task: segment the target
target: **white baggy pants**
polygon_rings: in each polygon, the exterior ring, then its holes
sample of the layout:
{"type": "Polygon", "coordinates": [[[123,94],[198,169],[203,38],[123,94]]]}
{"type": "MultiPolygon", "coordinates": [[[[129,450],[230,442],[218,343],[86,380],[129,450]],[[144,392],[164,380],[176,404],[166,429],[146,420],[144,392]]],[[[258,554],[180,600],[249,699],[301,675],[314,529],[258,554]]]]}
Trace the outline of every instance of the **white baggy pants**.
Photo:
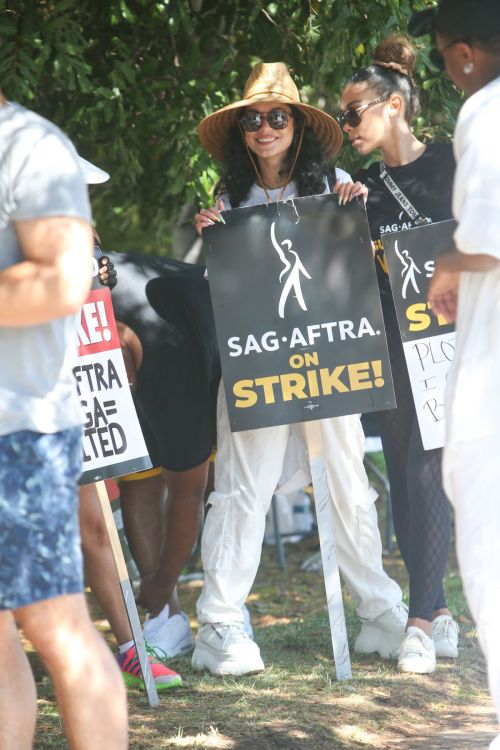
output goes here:
{"type": "MultiPolygon", "coordinates": [[[[489,687],[500,722],[500,500],[498,458],[499,433],[486,439],[460,443],[446,449],[444,459],[444,474],[445,488],[455,511],[456,539],[457,554],[464,588],[477,629],[479,640],[487,662],[489,687]]],[[[500,735],[491,746],[500,748],[500,735]]]]}
{"type": "MultiPolygon", "coordinates": [[[[252,587],[259,565],[265,526],[265,517],[281,476],[289,439],[292,432],[305,442],[304,424],[287,425],[235,433],[230,432],[225,395],[221,384],[218,402],[218,447],[215,464],[215,489],[207,499],[208,511],[203,532],[201,554],[204,571],[204,586],[197,605],[199,623],[242,622],[242,607],[252,587]]],[[[401,600],[401,589],[384,571],[382,563],[382,547],[375,506],[376,493],[369,485],[363,463],[364,438],[359,415],[321,421],[328,481],[334,509],[335,531],[339,568],[352,596],[359,616],[365,619],[374,619],[401,600]]]]}

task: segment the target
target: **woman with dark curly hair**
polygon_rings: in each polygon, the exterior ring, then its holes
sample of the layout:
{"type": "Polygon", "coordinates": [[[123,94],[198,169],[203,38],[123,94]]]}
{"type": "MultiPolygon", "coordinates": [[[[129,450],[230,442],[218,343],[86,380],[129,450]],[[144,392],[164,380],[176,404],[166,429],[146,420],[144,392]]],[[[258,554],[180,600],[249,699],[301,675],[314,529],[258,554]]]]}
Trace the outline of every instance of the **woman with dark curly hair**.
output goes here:
{"type": "MultiPolygon", "coordinates": [[[[297,107],[290,106],[290,115],[293,119],[294,127],[291,143],[285,154],[279,170],[279,180],[283,181],[293,168],[293,179],[298,197],[325,193],[325,177],[328,184],[332,186],[338,181],[335,168],[331,161],[326,160],[320,144],[311,130],[305,127],[305,117],[297,107]],[[300,149],[298,152],[299,142],[301,141],[300,149]]],[[[219,186],[219,191],[227,194],[232,208],[238,207],[243,203],[249,203],[248,197],[256,178],[255,172],[249,166],[249,155],[241,136],[241,130],[237,124],[233,124],[229,130],[226,145],[224,149],[224,167],[219,186]]],[[[339,182],[345,179],[346,173],[339,169],[339,182]]],[[[357,188],[352,195],[358,195],[361,191],[357,188]]]]}
{"type": "MultiPolygon", "coordinates": [[[[253,583],[259,564],[266,512],[286,464],[290,475],[294,470],[303,485],[309,482],[303,423],[230,433],[224,390],[219,389],[217,424],[218,448],[215,466],[215,490],[210,495],[202,542],[202,558],[205,576],[203,591],[198,602],[199,632],[193,656],[193,667],[217,674],[246,674],[264,669],[259,648],[245,630],[241,609],[253,583]],[[295,460],[289,463],[291,443],[295,450],[295,460]]],[[[223,210],[286,200],[293,197],[336,192],[343,203],[366,192],[362,183],[353,183],[348,175],[327,161],[339,150],[342,135],[337,122],[321,110],[301,102],[295,85],[284,63],[260,64],[254,67],[246,85],[243,100],[227,106],[205,118],[198,129],[203,147],[224,164],[217,208],[201,210],[194,218],[198,232],[215,221],[223,221],[223,210]]],[[[382,567],[382,549],[374,501],[377,494],[370,488],[363,465],[364,437],[358,415],[321,420],[329,486],[332,499],[339,566],[363,623],[355,648],[378,652],[387,658],[394,654],[402,640],[406,618],[399,586],[387,576],[382,567]]]]}

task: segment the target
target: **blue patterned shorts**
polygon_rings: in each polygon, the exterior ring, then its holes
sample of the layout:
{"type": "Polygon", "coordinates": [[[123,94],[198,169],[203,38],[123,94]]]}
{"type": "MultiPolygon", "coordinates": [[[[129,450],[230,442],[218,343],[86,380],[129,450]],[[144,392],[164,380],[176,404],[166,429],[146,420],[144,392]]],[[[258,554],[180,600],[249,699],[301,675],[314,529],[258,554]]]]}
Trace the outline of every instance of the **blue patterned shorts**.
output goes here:
{"type": "Polygon", "coordinates": [[[83,588],[82,559],[78,515],[78,496],[77,483],[81,470],[81,431],[79,427],[52,434],[42,434],[29,431],[22,431],[0,437],[0,610],[10,610],[65,594],[81,592],[83,588]]]}

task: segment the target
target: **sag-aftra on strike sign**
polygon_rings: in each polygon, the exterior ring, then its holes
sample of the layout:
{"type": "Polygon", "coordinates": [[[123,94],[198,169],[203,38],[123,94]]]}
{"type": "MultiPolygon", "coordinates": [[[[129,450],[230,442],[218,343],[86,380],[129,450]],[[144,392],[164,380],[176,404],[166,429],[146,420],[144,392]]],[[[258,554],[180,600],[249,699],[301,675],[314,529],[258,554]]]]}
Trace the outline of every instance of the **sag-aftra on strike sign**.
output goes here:
{"type": "Polygon", "coordinates": [[[424,449],[428,450],[443,447],[445,438],[445,393],[447,377],[455,351],[455,334],[454,325],[448,323],[443,316],[432,314],[427,298],[428,287],[434,271],[435,259],[437,253],[452,246],[456,222],[449,220],[384,235],[384,245],[392,291],[424,449]]]}
{"type": "Polygon", "coordinates": [[[336,196],[323,195],[224,212],[225,222],[205,229],[203,236],[227,401],[232,431],[236,431],[391,408],[395,405],[384,326],[367,222],[363,206],[357,202],[339,208],[336,196]]]}

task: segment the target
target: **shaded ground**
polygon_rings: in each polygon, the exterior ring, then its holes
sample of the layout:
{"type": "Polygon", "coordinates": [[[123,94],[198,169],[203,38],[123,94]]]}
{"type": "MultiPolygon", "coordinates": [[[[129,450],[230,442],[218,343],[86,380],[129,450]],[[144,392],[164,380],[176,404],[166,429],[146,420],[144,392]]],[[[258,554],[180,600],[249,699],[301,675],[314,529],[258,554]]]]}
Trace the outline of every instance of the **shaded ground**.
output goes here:
{"type": "MultiPolygon", "coordinates": [[[[131,750],[175,748],[229,750],[344,750],[348,748],[371,748],[397,750],[479,750],[486,747],[494,734],[494,716],[486,688],[485,667],[467,611],[456,571],[452,566],[447,577],[448,598],[461,623],[461,647],[458,661],[441,661],[435,674],[426,677],[398,674],[393,663],[365,657],[353,657],[353,680],[341,684],[335,681],[321,574],[301,572],[300,562],[315,549],[315,539],[287,546],[287,571],[277,567],[273,548],[265,548],[260,573],[249,602],[254,628],[267,668],[263,674],[244,678],[220,679],[194,673],[186,656],[172,663],[182,673],[186,686],[161,698],[160,708],[150,709],[141,691],[129,692],[131,750]]],[[[36,747],[40,750],[67,748],[55,705],[52,687],[33,654],[39,689],[40,722],[36,747]]],[[[181,586],[182,604],[192,618],[200,584],[197,580],[181,586]]],[[[346,605],[351,647],[360,627],[348,597],[346,605]]],[[[390,573],[404,583],[405,577],[401,561],[396,554],[385,561],[390,573]]],[[[95,621],[109,639],[109,630],[94,604],[95,621]]]]}

